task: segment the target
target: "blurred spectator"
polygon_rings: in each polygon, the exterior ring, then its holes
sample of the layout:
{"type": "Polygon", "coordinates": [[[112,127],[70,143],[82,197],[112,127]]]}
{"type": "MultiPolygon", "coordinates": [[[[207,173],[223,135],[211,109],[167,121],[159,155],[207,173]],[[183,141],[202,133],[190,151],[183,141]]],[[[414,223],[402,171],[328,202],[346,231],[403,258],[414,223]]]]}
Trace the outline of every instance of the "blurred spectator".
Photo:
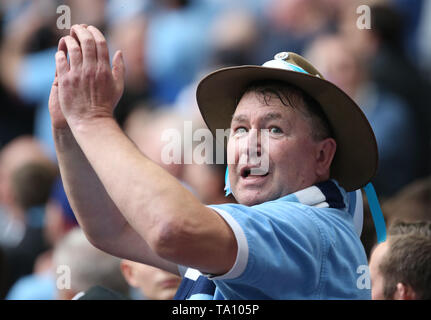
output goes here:
{"type": "MultiPolygon", "coordinates": [[[[192,164],[166,164],[161,161],[161,152],[168,142],[160,140],[164,129],[175,129],[184,134],[184,121],[192,121],[193,133],[204,126],[195,99],[196,83],[205,68],[226,65],[251,64],[269,60],[276,51],[295,51],[301,54],[308,47],[309,57],[327,79],[336,83],[361,105],[376,134],[380,155],[380,168],[374,183],[380,197],[391,197],[382,206],[388,226],[401,217],[403,221],[426,220],[430,218],[431,131],[430,85],[431,57],[430,32],[431,2],[420,0],[362,0],[350,1],[328,0],[167,0],[160,1],[142,0],[66,0],[0,1],[0,123],[0,148],[10,141],[0,152],[0,246],[6,249],[5,258],[10,249],[25,244],[40,245],[43,210],[28,207],[40,190],[21,181],[28,179],[43,181],[43,171],[52,164],[45,154],[55,158],[47,102],[55,67],[54,55],[59,37],[69,32],[56,27],[56,7],[63,2],[71,8],[72,23],[86,23],[108,31],[109,46],[122,50],[127,67],[125,92],[115,111],[117,121],[144,153],[190,187],[203,203],[220,203],[232,200],[224,197],[224,165],[192,164]],[[357,7],[363,4],[371,6],[371,30],[357,29],[357,7]],[[38,224],[38,240],[31,241],[29,225],[38,224]],[[34,132],[44,147],[31,137],[12,139],[22,134],[34,132]],[[153,112],[154,109],[166,107],[174,102],[174,112],[153,112]],[[337,29],[341,36],[326,35],[337,29]]],[[[76,223],[65,213],[67,200],[60,205],[52,201],[46,206],[44,231],[46,242],[54,246],[76,223]]],[[[368,254],[376,240],[371,215],[365,213],[362,240],[368,254]]],[[[50,252],[46,252],[36,260],[35,273],[52,268],[50,252]]],[[[42,288],[47,282],[38,277],[40,283],[28,282],[30,286],[42,288]]],[[[182,157],[192,146],[181,140],[182,157]]],[[[45,288],[55,289],[51,275],[45,288]]]]}
{"type": "MultiPolygon", "coordinates": [[[[21,136],[14,139],[3,148],[0,153],[0,246],[15,247],[20,243],[24,235],[25,227],[27,219],[25,209],[18,202],[18,197],[13,186],[13,176],[18,169],[30,163],[34,163],[44,165],[51,168],[54,164],[47,158],[39,141],[30,136],[21,136]]],[[[33,180],[33,184],[38,182],[33,180]]],[[[38,191],[37,187],[34,191],[38,191]]]]}
{"type": "Polygon", "coordinates": [[[56,275],[56,280],[57,298],[63,300],[69,300],[76,296],[77,294],[87,290],[92,287],[98,285],[107,288],[124,295],[128,294],[129,287],[121,274],[120,265],[120,259],[105,253],[96,248],[89,243],[81,229],[75,228],[62,239],[55,249],[54,254],[54,271],[56,275]],[[64,283],[60,277],[66,277],[64,283]],[[67,277],[70,276],[68,284],[67,277]]]}
{"type": "Polygon", "coordinates": [[[426,39],[431,39],[431,1],[424,1],[419,21],[417,22],[419,23],[417,35],[416,40],[419,52],[419,60],[418,58],[419,67],[424,69],[423,73],[427,78],[430,83],[431,81],[431,42],[426,39]]]}
{"type": "MultiPolygon", "coordinates": [[[[13,18],[6,20],[4,27],[4,37],[1,49],[0,72],[3,83],[11,95],[16,95],[26,103],[36,106],[35,124],[34,129],[37,136],[44,145],[48,153],[52,142],[48,111],[46,107],[48,100],[50,85],[53,79],[55,68],[55,63],[53,59],[55,52],[56,29],[52,27],[55,23],[55,1],[27,1],[25,6],[9,8],[9,16],[13,12],[13,18]],[[51,35],[50,40],[39,41],[41,38],[46,39],[51,35]]],[[[54,156],[52,147],[50,156],[54,156]]]]}
{"type": "MultiPolygon", "coordinates": [[[[48,154],[55,160],[55,153],[48,110],[47,106],[51,86],[55,73],[55,63],[54,56],[57,49],[57,43],[60,36],[68,34],[70,30],[62,30],[57,28],[56,24],[57,12],[56,14],[57,1],[49,0],[38,0],[34,1],[22,1],[14,5],[12,1],[6,9],[6,17],[4,25],[4,36],[0,54],[0,76],[4,85],[12,96],[16,95],[27,104],[36,106],[34,133],[43,144],[48,154]]],[[[85,23],[94,25],[103,30],[106,0],[85,1],[81,0],[68,0],[63,3],[70,7],[71,17],[71,23],[85,23]]]]}
{"type": "Polygon", "coordinates": [[[214,14],[204,1],[194,0],[166,0],[157,2],[156,10],[152,10],[148,28],[148,36],[145,43],[147,68],[151,80],[154,84],[156,98],[164,104],[172,103],[181,89],[192,81],[199,70],[205,65],[208,55],[208,47],[210,39],[208,37],[208,27],[214,14]]]}
{"type": "Polygon", "coordinates": [[[44,236],[52,248],[71,230],[78,225],[78,224],[68,200],[60,177],[59,176],[53,185],[49,199],[46,205],[46,209],[44,231],[44,236]]]}
{"type": "Polygon", "coordinates": [[[386,197],[390,196],[407,184],[422,175],[425,159],[423,155],[426,146],[413,110],[399,97],[378,86],[371,80],[364,60],[344,42],[341,36],[324,36],[312,43],[308,51],[308,57],[328,80],[339,86],[357,102],[367,117],[374,131],[379,149],[379,166],[377,174],[373,181],[374,186],[381,197],[386,197]]]}
{"type": "Polygon", "coordinates": [[[418,221],[418,220],[431,221],[431,176],[416,180],[405,187],[392,197],[382,203],[382,210],[384,214],[387,225],[391,225],[394,221],[399,220],[407,222],[418,221]]]}
{"type": "Polygon", "coordinates": [[[226,198],[224,189],[225,185],[226,164],[216,164],[215,162],[212,164],[200,164],[194,163],[186,166],[184,177],[184,181],[194,190],[196,195],[200,201],[205,204],[218,204],[231,202],[235,201],[231,194],[226,198]]]}
{"type": "Polygon", "coordinates": [[[125,85],[124,92],[117,106],[114,111],[114,115],[120,125],[123,126],[128,114],[135,105],[143,101],[149,101],[154,100],[153,87],[147,73],[147,64],[145,60],[145,45],[147,33],[147,18],[138,12],[132,16],[127,16],[121,19],[116,17],[116,23],[111,24],[109,34],[110,45],[116,50],[121,48],[126,68],[125,85]]]}
{"type": "MultiPolygon", "coordinates": [[[[388,1],[372,1],[371,12],[371,30],[361,30],[356,27],[355,5],[362,4],[362,1],[355,1],[345,10],[340,27],[345,42],[364,62],[363,67],[368,69],[369,77],[378,89],[398,97],[406,104],[409,110],[409,116],[415,124],[416,138],[415,144],[419,147],[420,153],[416,158],[416,171],[413,178],[425,177],[431,173],[431,109],[428,104],[431,98],[430,83],[423,77],[428,75],[425,70],[418,69],[418,61],[412,61],[408,58],[410,49],[404,47],[403,37],[406,23],[401,14],[388,1]]],[[[408,134],[403,132],[403,136],[408,134]]]]}
{"type": "Polygon", "coordinates": [[[259,37],[259,33],[258,24],[255,17],[251,13],[244,9],[237,9],[228,11],[221,13],[210,27],[209,33],[211,40],[210,46],[211,56],[209,63],[212,69],[216,69],[221,67],[250,64],[256,59],[256,53],[259,37]]]}
{"type": "MultiPolygon", "coordinates": [[[[408,222],[421,221],[431,221],[431,177],[418,179],[403,188],[393,196],[381,202],[381,206],[387,227],[398,221],[408,222]]],[[[363,194],[364,204],[364,215],[363,228],[361,236],[361,240],[369,260],[371,252],[377,241],[376,232],[370,210],[369,209],[367,198],[365,194],[363,194]]]]}
{"type": "Polygon", "coordinates": [[[260,51],[256,61],[266,61],[272,58],[275,52],[290,51],[302,54],[306,46],[318,36],[324,34],[333,29],[331,15],[335,8],[335,5],[331,7],[326,5],[324,1],[298,0],[271,0],[268,4],[264,11],[266,25],[263,26],[260,47],[260,51]]]}
{"type": "Polygon", "coordinates": [[[50,189],[57,173],[57,169],[54,165],[46,163],[28,163],[18,168],[14,173],[12,177],[12,187],[15,198],[17,208],[21,209],[25,216],[24,226],[25,230],[21,241],[14,247],[8,247],[4,248],[6,263],[6,272],[8,281],[7,288],[9,288],[16,280],[22,276],[32,272],[34,263],[38,255],[48,248],[43,236],[44,206],[47,201],[50,189]]]}
{"type": "Polygon", "coordinates": [[[0,148],[8,143],[18,136],[28,134],[32,134],[34,130],[34,110],[32,105],[28,105],[23,102],[15,95],[6,89],[0,80],[0,105],[2,106],[0,109],[0,148]]]}
{"type": "Polygon", "coordinates": [[[166,170],[178,179],[182,180],[184,169],[183,152],[188,147],[183,145],[183,138],[184,124],[183,120],[174,113],[161,110],[149,111],[145,104],[134,109],[127,117],[124,126],[124,131],[128,136],[146,156],[166,170]],[[178,142],[179,151],[181,152],[181,156],[178,162],[166,163],[162,158],[165,152],[164,149],[170,142],[178,142]],[[164,130],[174,130],[178,135],[179,141],[162,141],[163,133],[168,132],[164,130]]]}
{"type": "Polygon", "coordinates": [[[85,291],[94,286],[101,286],[127,296],[129,288],[122,276],[120,269],[120,260],[101,251],[92,246],[85,237],[81,229],[74,228],[57,243],[53,255],[53,260],[44,271],[36,272],[32,275],[21,278],[10,291],[7,297],[10,300],[50,300],[54,299],[69,300],[73,298],[78,294],[85,291]]]}
{"type": "Polygon", "coordinates": [[[140,263],[128,260],[121,260],[121,270],[126,280],[130,286],[138,289],[142,299],[155,300],[172,300],[181,282],[181,277],[160,269],[140,263]]]}
{"type": "MultiPolygon", "coordinates": [[[[209,144],[212,143],[212,156],[208,156],[204,154],[201,155],[206,157],[204,163],[197,162],[195,158],[192,164],[186,164],[184,167],[183,181],[190,186],[199,200],[205,204],[218,204],[232,202],[236,202],[232,195],[227,196],[226,198],[224,189],[225,185],[225,178],[227,165],[226,151],[222,142],[215,139],[209,140],[193,141],[193,150],[197,150],[204,142],[209,144]],[[223,153],[221,159],[223,163],[217,163],[220,151],[223,153]]],[[[196,119],[193,121],[194,127],[193,131],[195,134],[199,130],[208,130],[206,126],[201,119],[196,119]]],[[[209,148],[208,144],[205,148],[209,148]]]]}
{"type": "Polygon", "coordinates": [[[17,281],[8,294],[7,299],[14,300],[21,300],[25,299],[36,300],[50,300],[55,298],[55,283],[53,274],[52,250],[70,231],[78,225],[65,193],[61,179],[58,177],[51,190],[50,196],[45,208],[45,220],[43,232],[44,238],[49,247],[49,249],[40,254],[35,261],[32,274],[21,278],[17,281]]]}
{"type": "Polygon", "coordinates": [[[409,48],[409,52],[407,52],[408,57],[414,59],[418,56],[418,49],[417,38],[419,26],[421,18],[421,13],[427,1],[421,0],[393,0],[390,4],[402,17],[404,27],[401,35],[404,47],[409,48]]]}
{"type": "MultiPolygon", "coordinates": [[[[403,20],[393,8],[384,5],[378,6],[371,7],[372,13],[373,32],[378,40],[379,48],[375,57],[372,61],[371,68],[371,76],[377,84],[383,89],[396,94],[406,101],[414,115],[417,126],[420,133],[419,142],[423,147],[422,154],[423,163],[418,177],[427,175],[431,173],[431,159],[430,155],[431,147],[431,109],[428,102],[431,98],[431,85],[424,77],[424,73],[415,65],[410,61],[408,54],[411,47],[404,50],[401,36],[405,30],[408,21],[403,20]]],[[[411,9],[415,3],[419,1],[409,1],[408,5],[411,9]]],[[[407,2],[398,0],[397,2],[407,2]]],[[[414,40],[414,37],[409,38],[414,40]]]]}
{"type": "Polygon", "coordinates": [[[373,250],[370,262],[370,270],[372,286],[372,299],[377,300],[383,299],[388,300],[431,300],[431,221],[425,222],[406,223],[402,222],[393,225],[389,230],[389,236],[386,241],[377,245],[373,250]]]}
{"type": "MultiPolygon", "coordinates": [[[[171,112],[160,111],[150,111],[145,107],[138,107],[132,111],[125,122],[124,130],[129,137],[146,156],[158,164],[178,179],[189,188],[203,203],[212,204],[228,202],[234,201],[231,195],[227,199],[224,195],[224,189],[226,164],[216,164],[216,143],[212,140],[207,142],[212,144],[212,155],[211,159],[212,163],[206,163],[199,164],[195,162],[194,155],[189,163],[185,163],[184,155],[187,153],[191,154],[195,152],[197,144],[201,144],[205,141],[190,141],[188,140],[196,138],[195,134],[197,130],[206,128],[201,119],[185,119],[171,112]],[[167,163],[161,158],[172,147],[173,147],[181,153],[178,163],[167,163]],[[179,141],[169,140],[162,140],[164,135],[173,130],[178,136],[179,141]],[[183,136],[187,130],[185,126],[190,126],[190,133],[189,138],[183,136]],[[173,146],[174,143],[178,143],[179,145],[173,146]]],[[[203,153],[202,157],[207,157],[203,153]]],[[[224,152],[223,147],[220,148],[224,152]]]]}

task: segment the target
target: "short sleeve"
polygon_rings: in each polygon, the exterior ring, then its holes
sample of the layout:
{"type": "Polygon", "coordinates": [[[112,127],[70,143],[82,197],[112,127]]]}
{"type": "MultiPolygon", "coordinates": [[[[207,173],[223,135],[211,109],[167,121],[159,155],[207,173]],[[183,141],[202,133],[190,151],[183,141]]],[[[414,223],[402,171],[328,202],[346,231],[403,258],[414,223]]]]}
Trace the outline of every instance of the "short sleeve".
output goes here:
{"type": "Polygon", "coordinates": [[[209,276],[210,279],[214,280],[227,298],[242,298],[236,295],[243,290],[250,292],[251,288],[268,292],[268,299],[272,295],[279,297],[281,292],[289,292],[290,287],[294,291],[303,290],[308,296],[318,288],[322,262],[323,232],[307,206],[301,204],[284,201],[274,201],[251,207],[235,204],[229,204],[208,206],[214,210],[228,223],[235,235],[238,246],[238,250],[235,264],[226,274],[217,276],[209,276]]]}

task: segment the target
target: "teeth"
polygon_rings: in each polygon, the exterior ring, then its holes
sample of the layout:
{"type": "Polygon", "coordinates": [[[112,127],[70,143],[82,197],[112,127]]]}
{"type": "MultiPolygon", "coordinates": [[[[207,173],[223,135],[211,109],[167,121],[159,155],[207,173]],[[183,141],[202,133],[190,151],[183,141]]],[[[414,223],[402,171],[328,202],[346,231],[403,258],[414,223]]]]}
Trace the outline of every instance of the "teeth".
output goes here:
{"type": "Polygon", "coordinates": [[[265,176],[268,175],[268,170],[265,170],[261,168],[252,168],[250,169],[245,169],[243,172],[242,177],[246,178],[249,176],[257,177],[261,176],[265,176]]]}
{"type": "Polygon", "coordinates": [[[267,169],[259,168],[253,168],[252,167],[251,172],[252,170],[251,175],[256,176],[264,176],[268,174],[268,170],[267,169]]]}

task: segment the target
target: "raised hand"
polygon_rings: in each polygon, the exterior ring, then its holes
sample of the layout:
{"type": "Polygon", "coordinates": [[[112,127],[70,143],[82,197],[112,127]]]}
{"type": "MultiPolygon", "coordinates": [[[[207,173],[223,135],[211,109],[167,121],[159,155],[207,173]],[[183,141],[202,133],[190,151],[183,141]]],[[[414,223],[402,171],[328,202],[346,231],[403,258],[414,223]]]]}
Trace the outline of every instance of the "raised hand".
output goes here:
{"type": "Polygon", "coordinates": [[[58,103],[64,118],[70,126],[85,121],[90,121],[99,117],[112,117],[112,113],[122,94],[124,87],[124,64],[121,52],[117,51],[114,56],[112,70],[110,65],[108,48],[105,38],[99,30],[93,26],[75,25],[71,28],[70,35],[60,39],[57,53],[55,57],[56,61],[56,68],[58,87],[54,82],[50,102],[50,111],[54,126],[65,126],[64,121],[58,113],[58,103]],[[56,101],[55,92],[57,92],[58,102],[56,101]],[[69,56],[69,63],[67,59],[67,52],[69,56]]]}

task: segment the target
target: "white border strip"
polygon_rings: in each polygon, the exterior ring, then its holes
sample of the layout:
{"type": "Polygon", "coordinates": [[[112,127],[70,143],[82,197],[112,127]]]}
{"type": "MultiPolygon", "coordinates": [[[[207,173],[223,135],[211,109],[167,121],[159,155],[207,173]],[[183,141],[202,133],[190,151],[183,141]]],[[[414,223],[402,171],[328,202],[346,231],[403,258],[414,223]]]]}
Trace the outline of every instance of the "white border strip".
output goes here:
{"type": "Polygon", "coordinates": [[[226,273],[222,275],[207,275],[209,279],[213,280],[232,279],[239,277],[244,271],[247,265],[248,261],[249,249],[247,240],[244,231],[238,223],[230,214],[223,210],[218,208],[209,207],[218,213],[227,223],[231,228],[234,233],[237,243],[238,249],[236,259],[234,264],[232,268],[226,273]]]}
{"type": "Polygon", "coordinates": [[[319,188],[315,186],[311,186],[311,187],[295,192],[294,194],[300,203],[312,206],[313,205],[326,201],[325,195],[323,194],[319,188]]]}
{"type": "Polygon", "coordinates": [[[196,281],[200,275],[202,275],[200,271],[196,269],[190,268],[188,268],[184,276],[186,278],[190,279],[194,281],[196,281]]]}

